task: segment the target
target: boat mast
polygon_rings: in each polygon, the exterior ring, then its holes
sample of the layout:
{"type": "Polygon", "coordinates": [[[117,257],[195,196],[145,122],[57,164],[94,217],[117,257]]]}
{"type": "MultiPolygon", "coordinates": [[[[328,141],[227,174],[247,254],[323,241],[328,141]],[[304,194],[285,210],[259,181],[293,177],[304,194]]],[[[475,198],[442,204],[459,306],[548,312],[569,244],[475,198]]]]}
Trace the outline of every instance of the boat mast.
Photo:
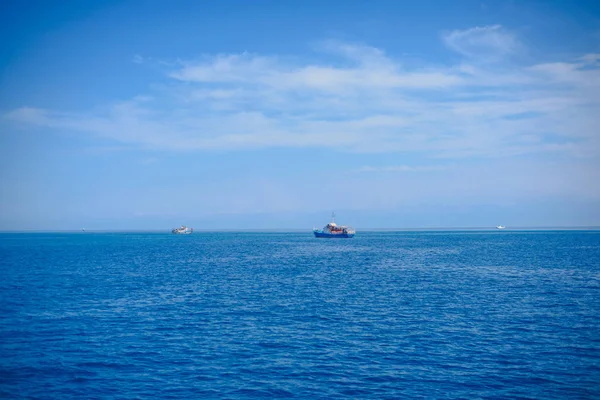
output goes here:
{"type": "Polygon", "coordinates": [[[332,212],[332,223],[335,223],[335,214],[336,213],[332,212]]]}

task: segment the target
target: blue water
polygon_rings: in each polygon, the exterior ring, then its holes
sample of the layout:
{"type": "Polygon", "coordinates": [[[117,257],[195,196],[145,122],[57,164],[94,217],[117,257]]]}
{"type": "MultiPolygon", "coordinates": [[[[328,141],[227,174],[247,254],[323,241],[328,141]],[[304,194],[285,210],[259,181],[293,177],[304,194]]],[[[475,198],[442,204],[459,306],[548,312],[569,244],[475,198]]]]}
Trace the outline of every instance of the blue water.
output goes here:
{"type": "Polygon", "coordinates": [[[444,232],[360,233],[353,239],[316,239],[309,233],[196,233],[186,236],[163,234],[0,234],[0,397],[61,399],[78,398],[240,398],[467,398],[600,398],[600,232],[444,232]]]}

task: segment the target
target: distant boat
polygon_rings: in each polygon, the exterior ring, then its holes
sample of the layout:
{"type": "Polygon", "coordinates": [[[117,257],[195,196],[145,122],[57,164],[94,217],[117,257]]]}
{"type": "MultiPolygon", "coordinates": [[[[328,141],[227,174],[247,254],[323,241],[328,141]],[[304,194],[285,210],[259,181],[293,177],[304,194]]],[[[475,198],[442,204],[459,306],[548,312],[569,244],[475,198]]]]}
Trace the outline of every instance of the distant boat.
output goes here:
{"type": "Polygon", "coordinates": [[[172,229],[172,233],[175,234],[190,234],[193,232],[193,228],[189,228],[183,225],[179,228],[176,228],[172,229]]]}
{"type": "Polygon", "coordinates": [[[314,237],[321,238],[351,238],[355,235],[355,231],[353,228],[345,226],[338,226],[335,222],[335,215],[336,214],[332,213],[332,221],[326,225],[323,229],[319,230],[317,229],[313,229],[314,237]]]}
{"type": "Polygon", "coordinates": [[[499,225],[495,227],[498,229],[505,229],[505,226],[499,225]]]}

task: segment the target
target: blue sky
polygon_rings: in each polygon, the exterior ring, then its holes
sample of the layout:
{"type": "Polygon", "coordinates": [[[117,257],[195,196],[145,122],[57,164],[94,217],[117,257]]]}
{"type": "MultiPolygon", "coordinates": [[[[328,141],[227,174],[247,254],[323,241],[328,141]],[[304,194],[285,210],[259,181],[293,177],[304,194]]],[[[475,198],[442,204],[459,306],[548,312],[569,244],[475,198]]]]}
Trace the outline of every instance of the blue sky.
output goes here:
{"type": "Polygon", "coordinates": [[[0,229],[164,229],[184,223],[199,228],[310,228],[326,223],[333,209],[341,222],[364,228],[523,226],[600,226],[600,4],[590,1],[376,1],[239,1],[126,1],[4,2],[0,14],[0,229]]]}

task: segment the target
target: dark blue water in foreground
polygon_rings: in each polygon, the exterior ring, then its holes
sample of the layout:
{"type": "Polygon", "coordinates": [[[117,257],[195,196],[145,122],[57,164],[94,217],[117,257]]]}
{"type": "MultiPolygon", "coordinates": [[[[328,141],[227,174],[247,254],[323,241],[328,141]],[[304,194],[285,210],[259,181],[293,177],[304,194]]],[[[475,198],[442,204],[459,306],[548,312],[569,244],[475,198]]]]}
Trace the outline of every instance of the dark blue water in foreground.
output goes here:
{"type": "Polygon", "coordinates": [[[600,398],[600,232],[555,232],[360,233],[353,239],[313,239],[309,233],[196,233],[185,237],[165,234],[0,234],[0,397],[52,398],[307,398],[600,398]]]}

